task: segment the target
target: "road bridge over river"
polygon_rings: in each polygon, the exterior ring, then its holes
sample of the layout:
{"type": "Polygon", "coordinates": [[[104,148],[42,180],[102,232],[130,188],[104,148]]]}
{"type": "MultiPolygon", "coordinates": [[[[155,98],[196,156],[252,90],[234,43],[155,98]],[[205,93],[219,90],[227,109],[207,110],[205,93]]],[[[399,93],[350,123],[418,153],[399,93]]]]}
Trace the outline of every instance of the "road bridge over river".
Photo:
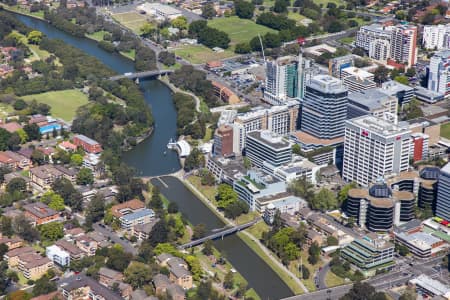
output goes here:
{"type": "Polygon", "coordinates": [[[153,70],[151,71],[145,71],[141,72],[127,73],[120,75],[113,76],[109,78],[110,80],[114,81],[126,78],[131,79],[137,79],[153,77],[157,76],[170,74],[174,72],[173,70],[153,70]]]}
{"type": "Polygon", "coordinates": [[[261,220],[261,218],[257,218],[252,221],[241,225],[239,225],[226,229],[216,232],[204,237],[187,243],[179,246],[178,247],[180,250],[193,247],[201,244],[207,241],[208,240],[213,240],[218,238],[222,238],[228,235],[230,235],[250,227],[255,224],[261,220]]]}

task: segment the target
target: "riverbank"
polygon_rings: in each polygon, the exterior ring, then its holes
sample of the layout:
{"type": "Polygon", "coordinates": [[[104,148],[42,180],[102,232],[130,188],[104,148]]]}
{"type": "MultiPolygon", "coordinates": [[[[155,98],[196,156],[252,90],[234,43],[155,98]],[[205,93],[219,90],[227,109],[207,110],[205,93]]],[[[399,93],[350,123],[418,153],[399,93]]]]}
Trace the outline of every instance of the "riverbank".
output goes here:
{"type": "MultiPolygon", "coordinates": [[[[275,258],[271,255],[270,251],[266,249],[264,245],[262,245],[256,237],[245,231],[244,231],[237,234],[238,237],[255,253],[270,266],[271,269],[278,275],[294,294],[302,294],[308,291],[301,281],[291,272],[286,268],[275,258]]],[[[226,224],[230,226],[235,226],[236,224],[232,221],[224,217],[211,202],[208,198],[204,195],[193,185],[187,180],[182,177],[181,175],[177,174],[179,176],[173,176],[179,179],[184,185],[218,217],[226,224]]]]}
{"type": "Polygon", "coordinates": [[[9,12],[26,16],[37,19],[43,21],[47,22],[44,17],[44,12],[42,11],[40,11],[36,13],[32,13],[25,11],[27,10],[22,9],[17,6],[17,7],[12,6],[2,3],[1,5],[0,3],[0,7],[9,12]]]}

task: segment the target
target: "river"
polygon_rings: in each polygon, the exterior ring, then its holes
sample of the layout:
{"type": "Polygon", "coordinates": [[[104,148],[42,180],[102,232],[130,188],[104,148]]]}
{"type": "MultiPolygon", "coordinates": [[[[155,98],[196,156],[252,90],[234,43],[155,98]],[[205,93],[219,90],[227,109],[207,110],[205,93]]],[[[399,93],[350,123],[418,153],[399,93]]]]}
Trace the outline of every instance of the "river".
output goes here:
{"type": "MultiPolygon", "coordinates": [[[[151,106],[155,122],[155,127],[152,135],[124,155],[124,161],[135,168],[141,176],[158,176],[172,173],[180,169],[180,165],[177,155],[174,151],[166,151],[166,146],[169,139],[176,137],[176,113],[169,88],[157,80],[141,80],[140,86],[144,93],[146,102],[151,106]]],[[[221,252],[247,280],[250,287],[254,288],[263,300],[284,298],[292,295],[290,289],[270,267],[240,239],[234,235],[219,241],[215,241],[215,245],[221,252]]],[[[95,41],[84,38],[77,38],[55,28],[44,21],[21,15],[16,15],[18,19],[27,25],[40,31],[50,38],[58,38],[90,55],[94,56],[119,74],[134,71],[133,63],[128,59],[118,54],[107,52],[97,46],[95,41]]],[[[163,177],[162,179],[168,187],[164,186],[159,180],[151,181],[160,187],[162,192],[169,200],[174,201],[178,204],[181,212],[186,215],[189,221],[193,224],[204,223],[208,230],[224,227],[224,223],[177,179],[172,177],[163,177]]]]}

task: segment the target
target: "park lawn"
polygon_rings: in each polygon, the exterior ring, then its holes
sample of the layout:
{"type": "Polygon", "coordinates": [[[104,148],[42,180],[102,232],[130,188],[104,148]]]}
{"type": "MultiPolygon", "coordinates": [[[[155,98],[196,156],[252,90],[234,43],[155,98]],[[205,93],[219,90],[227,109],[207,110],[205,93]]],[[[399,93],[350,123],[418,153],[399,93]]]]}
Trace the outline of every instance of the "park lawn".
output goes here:
{"type": "Polygon", "coordinates": [[[10,113],[14,112],[14,110],[12,106],[4,103],[0,103],[0,114],[1,118],[5,118],[9,116],[10,114],[10,113]]]}
{"type": "Polygon", "coordinates": [[[326,274],[325,278],[325,282],[328,288],[329,287],[333,287],[344,284],[345,282],[346,281],[342,278],[333,273],[330,269],[326,274]]]}
{"type": "Polygon", "coordinates": [[[255,212],[250,212],[246,214],[243,214],[238,217],[234,220],[236,224],[244,224],[252,221],[256,218],[260,216],[259,213],[255,212]]]}
{"type": "Polygon", "coordinates": [[[190,62],[194,64],[202,64],[210,61],[223,59],[231,57],[236,55],[230,50],[226,50],[221,53],[217,53],[203,45],[183,45],[183,46],[170,50],[177,55],[190,62]]]}
{"type": "Polygon", "coordinates": [[[102,30],[95,32],[91,34],[86,34],[86,38],[87,37],[96,41],[102,41],[104,38],[104,36],[107,32],[103,30],[102,30]]]}
{"type": "Polygon", "coordinates": [[[270,227],[263,221],[262,220],[245,230],[248,232],[252,235],[259,240],[263,239],[262,238],[263,233],[266,232],[270,231],[270,227]]]}
{"type": "Polygon", "coordinates": [[[203,139],[204,142],[207,142],[211,140],[212,139],[212,135],[213,133],[211,128],[209,127],[207,127],[205,131],[205,135],[203,139]]]}
{"type": "Polygon", "coordinates": [[[162,63],[162,68],[165,69],[175,70],[180,69],[182,65],[178,62],[174,63],[176,64],[170,66],[163,64],[162,63]]]}
{"type": "Polygon", "coordinates": [[[135,49],[133,49],[127,52],[122,51],[119,53],[126,57],[132,60],[135,60],[135,56],[136,54],[135,49]]]}
{"type": "Polygon", "coordinates": [[[136,12],[128,12],[124,13],[112,14],[111,17],[117,21],[137,34],[140,34],[140,29],[143,25],[147,23],[147,17],[143,15],[136,12]]]}
{"type": "Polygon", "coordinates": [[[217,191],[216,187],[203,185],[201,183],[201,178],[198,176],[192,175],[188,177],[188,181],[197,189],[208,199],[215,205],[217,204],[215,199],[217,192],[217,191]]]}
{"type": "Polygon", "coordinates": [[[450,123],[446,123],[446,124],[441,125],[440,132],[440,136],[446,138],[446,139],[450,139],[450,123]]]}
{"type": "Polygon", "coordinates": [[[309,291],[315,291],[316,287],[314,281],[314,275],[319,269],[321,267],[325,264],[324,263],[320,258],[318,263],[314,265],[311,265],[308,261],[308,257],[309,255],[307,250],[303,250],[300,252],[301,258],[301,260],[299,259],[295,261],[292,261],[289,267],[291,271],[299,277],[309,291]],[[310,272],[310,277],[306,280],[302,279],[301,276],[299,268],[300,264],[302,264],[304,268],[305,266],[310,272]]]}
{"type": "Polygon", "coordinates": [[[241,19],[236,16],[229,17],[217,18],[208,21],[208,25],[213,28],[223,31],[228,34],[231,40],[231,44],[232,46],[238,43],[249,42],[253,38],[259,34],[262,36],[269,32],[275,33],[276,31],[265,26],[257,24],[252,20],[246,19],[241,19]]]}
{"type": "MultiPolygon", "coordinates": [[[[51,54],[51,53],[45,50],[41,50],[38,45],[30,44],[29,45],[28,40],[26,36],[22,34],[17,31],[13,31],[13,33],[18,35],[20,38],[20,42],[21,42],[29,48],[33,56],[29,59],[32,61],[40,60],[44,60],[48,58],[51,54]]],[[[58,58],[56,58],[55,63],[57,65],[61,65],[58,58]]]]}
{"type": "Polygon", "coordinates": [[[88,98],[85,94],[80,91],[75,89],[70,89],[72,90],[54,91],[38,94],[23,96],[22,98],[26,101],[30,101],[34,99],[38,102],[47,104],[51,106],[51,115],[56,118],[60,118],[66,121],[70,121],[74,119],[76,112],[79,107],[88,103],[88,98]]]}
{"type": "Polygon", "coordinates": [[[339,39],[339,42],[346,44],[350,44],[349,45],[353,43],[355,40],[355,38],[353,37],[346,37],[339,39]]]}
{"type": "Polygon", "coordinates": [[[296,21],[297,23],[301,21],[306,18],[306,17],[302,15],[297,12],[298,13],[291,11],[289,11],[288,14],[288,18],[296,21]]]}

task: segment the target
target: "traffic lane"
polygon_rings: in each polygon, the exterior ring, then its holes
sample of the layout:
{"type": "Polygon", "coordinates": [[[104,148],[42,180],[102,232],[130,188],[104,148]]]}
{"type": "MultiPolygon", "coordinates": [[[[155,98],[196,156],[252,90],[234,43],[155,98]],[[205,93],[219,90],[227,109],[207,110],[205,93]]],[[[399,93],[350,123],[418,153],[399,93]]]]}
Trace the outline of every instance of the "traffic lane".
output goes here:
{"type": "Polygon", "coordinates": [[[108,227],[102,227],[99,223],[95,223],[94,225],[93,223],[93,229],[101,233],[115,243],[119,244],[123,247],[124,251],[131,253],[136,256],[138,253],[137,249],[130,242],[124,238],[120,238],[117,234],[108,227]]]}

